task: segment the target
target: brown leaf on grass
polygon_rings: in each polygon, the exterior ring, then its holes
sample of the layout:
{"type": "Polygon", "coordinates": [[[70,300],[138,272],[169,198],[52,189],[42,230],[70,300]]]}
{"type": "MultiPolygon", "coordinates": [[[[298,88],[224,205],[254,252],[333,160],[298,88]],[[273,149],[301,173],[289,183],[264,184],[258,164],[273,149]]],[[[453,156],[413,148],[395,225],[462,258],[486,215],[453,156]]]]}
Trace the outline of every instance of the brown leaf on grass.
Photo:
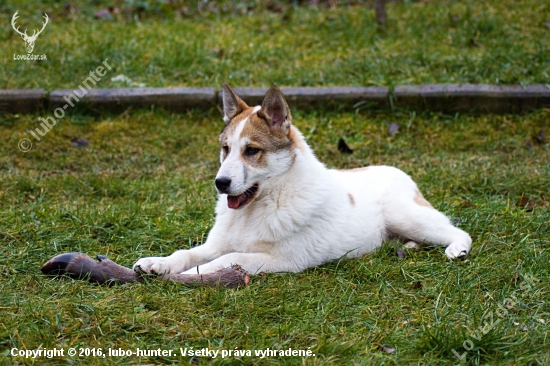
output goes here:
{"type": "Polygon", "coordinates": [[[392,122],[390,126],[389,124],[389,136],[391,137],[398,132],[399,126],[398,124],[394,122],[393,124],[392,122]]]}
{"type": "Polygon", "coordinates": [[[80,138],[76,138],[70,141],[73,146],[80,147],[88,147],[89,145],[89,143],[87,139],[79,137],[80,138]]]}
{"type": "Polygon", "coordinates": [[[521,278],[521,277],[518,271],[514,271],[514,284],[516,285],[519,281],[521,278]]]}
{"type": "Polygon", "coordinates": [[[60,15],[61,18],[66,18],[71,15],[75,15],[79,13],[80,11],[78,7],[72,2],[69,2],[64,4],[64,8],[61,14],[60,15]]]}
{"type": "Polygon", "coordinates": [[[282,13],[284,12],[286,7],[284,6],[282,2],[276,1],[266,1],[264,4],[265,9],[275,13],[282,13]]]}
{"type": "Polygon", "coordinates": [[[468,208],[474,208],[477,206],[469,201],[464,201],[459,204],[459,207],[468,208]]]}
{"type": "Polygon", "coordinates": [[[483,43],[479,42],[474,38],[471,38],[470,40],[470,44],[476,47],[483,47],[484,45],[483,43]]]}
{"type": "Polygon", "coordinates": [[[401,248],[397,248],[396,250],[396,254],[399,259],[403,259],[406,258],[406,254],[407,255],[405,251],[401,248]]]}
{"type": "Polygon", "coordinates": [[[338,150],[342,153],[350,154],[353,153],[353,150],[348,146],[343,138],[340,138],[339,142],[338,143],[338,150]]]}
{"type": "Polygon", "coordinates": [[[223,48],[213,48],[213,52],[215,53],[217,58],[220,59],[224,59],[225,57],[225,49],[223,48]]]}
{"type": "Polygon", "coordinates": [[[529,198],[525,196],[522,196],[518,202],[515,204],[520,207],[524,207],[528,204],[529,200],[529,198]]]}
{"type": "Polygon", "coordinates": [[[457,15],[453,14],[449,14],[449,19],[451,23],[451,25],[454,25],[458,23],[460,19],[457,15]]]}
{"type": "Polygon", "coordinates": [[[256,274],[255,274],[253,278],[257,280],[256,284],[261,284],[267,281],[268,279],[268,277],[266,273],[264,272],[260,272],[256,274]]]}
{"type": "Polygon", "coordinates": [[[519,207],[520,207],[524,208],[527,211],[533,211],[534,209],[537,205],[536,201],[528,198],[527,196],[522,196],[518,202],[515,204],[519,207]]]}
{"type": "Polygon", "coordinates": [[[112,15],[110,13],[108,9],[105,9],[98,11],[95,13],[94,12],[94,17],[100,19],[104,19],[108,18],[112,19],[112,15]]]}
{"type": "Polygon", "coordinates": [[[541,200],[541,206],[545,207],[549,205],[549,203],[545,198],[543,194],[540,194],[541,200]]]}
{"type": "Polygon", "coordinates": [[[379,350],[383,351],[389,354],[393,353],[397,350],[396,349],[388,345],[384,344],[377,346],[378,350],[379,350]]]}
{"type": "Polygon", "coordinates": [[[94,18],[98,19],[111,20],[111,21],[116,19],[115,18],[119,15],[120,11],[117,7],[110,6],[106,9],[104,9],[94,13],[94,18]]]}
{"type": "Polygon", "coordinates": [[[535,136],[535,141],[540,144],[544,144],[545,136],[545,130],[541,130],[537,136],[535,136]]]}

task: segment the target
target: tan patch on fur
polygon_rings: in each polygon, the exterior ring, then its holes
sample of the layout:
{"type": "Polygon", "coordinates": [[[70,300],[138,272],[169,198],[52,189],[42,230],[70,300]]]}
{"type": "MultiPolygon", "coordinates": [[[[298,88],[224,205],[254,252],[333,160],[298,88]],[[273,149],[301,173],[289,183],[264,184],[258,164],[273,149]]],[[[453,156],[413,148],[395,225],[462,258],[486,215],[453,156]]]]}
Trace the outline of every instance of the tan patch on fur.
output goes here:
{"type": "Polygon", "coordinates": [[[344,172],[355,173],[367,170],[370,167],[366,166],[368,167],[362,167],[350,169],[339,170],[340,172],[344,172]]]}
{"type": "Polygon", "coordinates": [[[293,148],[293,141],[281,129],[275,128],[270,128],[266,120],[258,116],[258,114],[253,114],[249,119],[244,126],[240,136],[248,139],[249,146],[260,149],[260,152],[249,159],[249,163],[259,166],[265,166],[267,163],[266,159],[268,153],[284,150],[288,150],[288,152],[294,159],[295,153],[293,148]]]}
{"type": "Polygon", "coordinates": [[[419,191],[416,191],[415,194],[414,200],[418,205],[430,208],[434,208],[433,207],[423,196],[419,191]]]}
{"type": "Polygon", "coordinates": [[[303,139],[299,136],[299,132],[297,130],[294,126],[291,126],[289,132],[288,136],[293,143],[293,145],[301,151],[304,152],[307,150],[306,145],[303,139]]]}
{"type": "Polygon", "coordinates": [[[348,197],[352,206],[355,206],[355,201],[353,195],[350,193],[348,193],[348,197]]]}
{"type": "Polygon", "coordinates": [[[247,107],[244,111],[239,114],[234,118],[230,121],[230,123],[226,125],[219,137],[220,143],[223,143],[226,137],[229,136],[233,135],[234,132],[237,127],[241,121],[247,118],[251,115],[254,110],[254,107],[247,107]]]}
{"type": "Polygon", "coordinates": [[[291,144],[290,138],[282,131],[276,128],[270,128],[266,121],[255,114],[250,117],[250,118],[244,126],[241,134],[241,138],[244,137],[248,138],[250,145],[268,151],[278,150],[291,144]]]}
{"type": "Polygon", "coordinates": [[[422,248],[422,246],[416,242],[414,241],[409,241],[405,243],[404,246],[406,249],[417,250],[422,248]]]}

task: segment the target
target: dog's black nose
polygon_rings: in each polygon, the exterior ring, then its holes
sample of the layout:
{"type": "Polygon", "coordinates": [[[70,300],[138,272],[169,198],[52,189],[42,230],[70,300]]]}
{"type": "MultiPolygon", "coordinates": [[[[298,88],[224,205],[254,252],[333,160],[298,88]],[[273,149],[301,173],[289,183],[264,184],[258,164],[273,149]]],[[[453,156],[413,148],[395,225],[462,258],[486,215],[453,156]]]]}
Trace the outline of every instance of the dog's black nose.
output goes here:
{"type": "Polygon", "coordinates": [[[224,177],[220,177],[222,178],[216,178],[215,183],[215,184],[217,188],[220,192],[224,193],[227,191],[231,184],[231,179],[224,177]]]}

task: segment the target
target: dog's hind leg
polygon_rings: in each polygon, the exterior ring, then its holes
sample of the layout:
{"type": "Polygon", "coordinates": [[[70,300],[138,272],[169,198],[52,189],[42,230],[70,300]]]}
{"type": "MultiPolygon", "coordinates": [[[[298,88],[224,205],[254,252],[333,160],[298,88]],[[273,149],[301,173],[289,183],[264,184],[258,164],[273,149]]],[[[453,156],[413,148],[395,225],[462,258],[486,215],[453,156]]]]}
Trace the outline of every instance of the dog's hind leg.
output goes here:
{"type": "Polygon", "coordinates": [[[469,235],[462,230],[452,225],[449,219],[442,213],[433,208],[430,204],[422,198],[419,192],[415,200],[400,204],[399,207],[388,207],[386,218],[388,231],[392,233],[417,243],[434,244],[446,247],[445,253],[451,260],[465,256],[470,251],[472,241],[469,235]]]}

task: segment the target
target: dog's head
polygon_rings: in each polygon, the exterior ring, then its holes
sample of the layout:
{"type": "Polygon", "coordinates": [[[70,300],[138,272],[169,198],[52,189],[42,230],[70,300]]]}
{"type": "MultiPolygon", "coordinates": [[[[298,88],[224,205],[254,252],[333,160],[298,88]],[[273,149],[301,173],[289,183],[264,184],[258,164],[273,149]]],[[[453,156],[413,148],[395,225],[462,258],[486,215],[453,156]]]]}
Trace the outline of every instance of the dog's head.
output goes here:
{"type": "Polygon", "coordinates": [[[219,137],[222,148],[220,154],[221,166],[216,177],[215,184],[220,194],[227,194],[227,203],[229,208],[237,209],[246,206],[260,196],[262,191],[270,187],[274,180],[286,172],[292,165],[296,156],[295,147],[296,132],[291,125],[291,117],[289,108],[281,91],[275,86],[271,87],[265,96],[261,106],[250,107],[224,82],[223,89],[223,109],[225,126],[219,137]]]}

